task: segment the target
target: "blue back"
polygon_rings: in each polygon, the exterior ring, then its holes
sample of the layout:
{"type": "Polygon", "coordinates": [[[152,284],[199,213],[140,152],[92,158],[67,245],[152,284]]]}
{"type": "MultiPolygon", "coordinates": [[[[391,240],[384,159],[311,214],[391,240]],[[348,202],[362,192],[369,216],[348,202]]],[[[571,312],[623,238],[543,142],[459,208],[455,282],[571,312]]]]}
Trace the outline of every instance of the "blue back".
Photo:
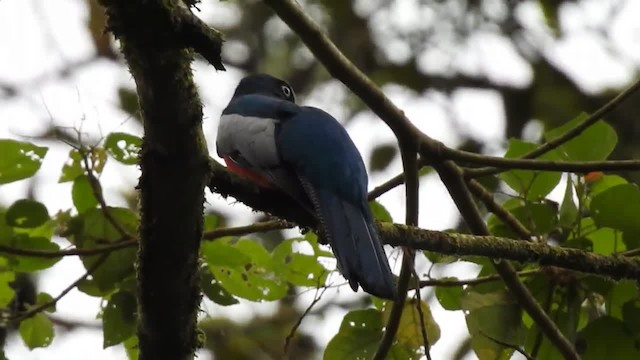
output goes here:
{"type": "Polygon", "coordinates": [[[276,143],[282,160],[293,165],[296,171],[303,176],[315,187],[319,190],[327,190],[359,208],[366,206],[366,202],[368,179],[363,161],[357,149],[344,128],[329,114],[319,109],[311,107],[300,107],[300,111],[281,123],[277,136],[276,143]]]}

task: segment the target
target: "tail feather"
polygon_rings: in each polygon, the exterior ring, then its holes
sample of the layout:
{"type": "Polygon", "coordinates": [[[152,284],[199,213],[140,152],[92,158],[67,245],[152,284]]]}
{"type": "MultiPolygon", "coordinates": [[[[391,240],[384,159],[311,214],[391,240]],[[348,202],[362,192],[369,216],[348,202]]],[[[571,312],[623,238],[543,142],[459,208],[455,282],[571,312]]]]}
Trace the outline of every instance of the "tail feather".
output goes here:
{"type": "Polygon", "coordinates": [[[396,291],[387,258],[372,222],[372,217],[366,204],[359,207],[341,199],[326,191],[320,191],[311,190],[315,193],[311,197],[319,217],[322,228],[331,245],[337,260],[339,269],[355,292],[359,285],[367,292],[373,295],[388,299],[396,299],[396,291]]]}

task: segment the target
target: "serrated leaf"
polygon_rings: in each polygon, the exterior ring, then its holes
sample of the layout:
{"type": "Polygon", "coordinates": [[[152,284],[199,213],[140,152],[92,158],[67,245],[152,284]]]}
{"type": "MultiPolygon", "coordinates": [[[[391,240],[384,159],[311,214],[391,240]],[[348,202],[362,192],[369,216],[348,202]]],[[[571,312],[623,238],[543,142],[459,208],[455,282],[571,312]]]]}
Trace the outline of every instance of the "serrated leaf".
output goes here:
{"type": "Polygon", "coordinates": [[[134,296],[127,292],[120,291],[112,295],[104,309],[102,315],[103,330],[104,334],[103,347],[106,348],[121,343],[134,335],[136,327],[136,301],[134,296]]]}
{"type": "Polygon", "coordinates": [[[47,347],[53,341],[54,333],[53,323],[42,313],[38,313],[33,316],[20,322],[19,331],[21,337],[26,346],[32,349],[42,347],[47,347]]]}
{"type": "MultiPolygon", "coordinates": [[[[557,172],[534,171],[526,170],[513,170],[499,174],[500,177],[508,186],[519,194],[526,195],[527,199],[535,200],[544,197],[555,188],[561,178],[561,174],[557,172]]],[[[505,158],[517,158],[536,148],[536,144],[530,143],[517,139],[510,139],[508,149],[505,158]]],[[[558,155],[553,151],[541,156],[541,159],[548,160],[558,160],[558,155]]]]}
{"type": "Polygon", "coordinates": [[[48,147],[40,147],[27,142],[21,142],[9,139],[0,139],[0,166],[0,184],[5,184],[31,177],[39,170],[42,162],[48,151],[48,147]]]}
{"type": "MultiPolygon", "coordinates": [[[[82,213],[90,209],[96,208],[99,203],[95,195],[88,176],[86,175],[82,175],[75,178],[73,183],[72,190],[72,198],[74,205],[79,213],[82,213]]],[[[99,183],[95,186],[100,186],[99,183]]]]}
{"type": "Polygon", "coordinates": [[[34,228],[40,226],[50,219],[47,208],[42,203],[27,199],[19,199],[10,206],[5,215],[5,220],[8,226],[23,228],[34,228]]]}
{"type": "Polygon", "coordinates": [[[137,164],[142,143],[142,139],[133,135],[124,133],[114,132],[107,136],[104,146],[108,154],[112,156],[116,160],[127,165],[133,165],[137,164]]]}
{"type": "MultiPolygon", "coordinates": [[[[556,150],[565,160],[574,161],[593,161],[604,160],[611,154],[617,143],[617,135],[614,129],[608,124],[600,120],[585,130],[579,135],[558,147],[556,150]]],[[[545,139],[548,141],[555,139],[574,128],[585,120],[589,115],[584,112],[571,121],[561,126],[551,130],[545,133],[545,139]]]]}

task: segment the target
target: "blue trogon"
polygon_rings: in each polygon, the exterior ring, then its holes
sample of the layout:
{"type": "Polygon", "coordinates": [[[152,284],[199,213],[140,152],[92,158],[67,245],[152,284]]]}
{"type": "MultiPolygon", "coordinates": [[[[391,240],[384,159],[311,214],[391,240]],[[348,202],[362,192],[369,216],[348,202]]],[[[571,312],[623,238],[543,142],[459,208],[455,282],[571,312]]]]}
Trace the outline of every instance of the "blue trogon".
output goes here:
{"type": "Polygon", "coordinates": [[[262,186],[279,188],[313,213],[319,224],[322,236],[331,246],[337,260],[338,268],[355,292],[360,284],[365,292],[387,299],[397,298],[392,273],[375,227],[372,214],[368,206],[367,197],[368,178],[362,158],[347,132],[337,120],[327,113],[317,108],[296,105],[294,91],[286,82],[266,74],[258,74],[245,77],[240,81],[230,102],[221,115],[216,143],[218,155],[224,159],[229,169],[251,179],[262,186]]]}

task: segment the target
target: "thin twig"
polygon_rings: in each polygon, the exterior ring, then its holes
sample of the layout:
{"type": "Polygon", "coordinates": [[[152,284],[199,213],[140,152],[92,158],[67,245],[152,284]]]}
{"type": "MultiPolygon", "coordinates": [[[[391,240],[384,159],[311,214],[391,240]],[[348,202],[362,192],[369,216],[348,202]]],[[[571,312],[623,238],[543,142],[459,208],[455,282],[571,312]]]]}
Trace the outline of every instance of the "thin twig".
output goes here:
{"type": "Polygon", "coordinates": [[[297,330],[301,324],[303,319],[308,315],[313,308],[321,299],[323,295],[329,287],[322,287],[321,291],[319,286],[318,288],[317,286],[315,295],[313,300],[298,319],[294,325],[285,339],[284,351],[285,355],[288,351],[290,343],[294,336],[297,330]]]}
{"type": "MultiPolygon", "coordinates": [[[[502,280],[501,276],[497,274],[496,274],[470,279],[455,280],[445,279],[434,279],[422,280],[418,283],[420,288],[425,287],[450,287],[473,286],[484,284],[490,282],[502,280]]],[[[534,269],[517,272],[518,276],[523,277],[533,276],[542,272],[542,269],[534,269]]]]}
{"type": "Polygon", "coordinates": [[[72,290],[76,287],[96,270],[101,265],[102,265],[109,255],[110,254],[104,254],[90,267],[87,270],[83,275],[71,284],[66,288],[57,296],[51,300],[45,303],[35,306],[24,312],[16,315],[11,321],[17,323],[23,320],[33,316],[51,306],[55,305],[59,301],[72,290]]]}
{"type": "MultiPolygon", "coordinates": [[[[523,155],[520,159],[532,159],[540,156],[556,148],[581,134],[581,133],[613,110],[631,95],[640,89],[640,78],[630,86],[606,104],[594,112],[578,125],[572,129],[560,136],[541,145],[535,149],[523,155]]],[[[493,167],[487,167],[485,168],[469,170],[466,175],[470,177],[476,177],[492,175],[504,170],[493,167]]]]}
{"type": "MultiPolygon", "coordinates": [[[[421,330],[423,345],[427,359],[427,360],[431,360],[430,349],[430,344],[428,340],[428,336],[426,328],[426,325],[424,321],[424,315],[422,307],[422,302],[420,289],[421,289],[420,283],[418,282],[415,288],[416,309],[418,313],[421,330]]],[[[417,272],[414,265],[413,270],[413,274],[415,280],[419,279],[417,272]]]]}
{"type": "Polygon", "coordinates": [[[480,330],[480,334],[486,337],[492,341],[502,346],[513,350],[519,353],[524,356],[527,360],[535,360],[535,358],[528,354],[525,350],[520,347],[516,345],[504,342],[489,335],[480,330]]]}

